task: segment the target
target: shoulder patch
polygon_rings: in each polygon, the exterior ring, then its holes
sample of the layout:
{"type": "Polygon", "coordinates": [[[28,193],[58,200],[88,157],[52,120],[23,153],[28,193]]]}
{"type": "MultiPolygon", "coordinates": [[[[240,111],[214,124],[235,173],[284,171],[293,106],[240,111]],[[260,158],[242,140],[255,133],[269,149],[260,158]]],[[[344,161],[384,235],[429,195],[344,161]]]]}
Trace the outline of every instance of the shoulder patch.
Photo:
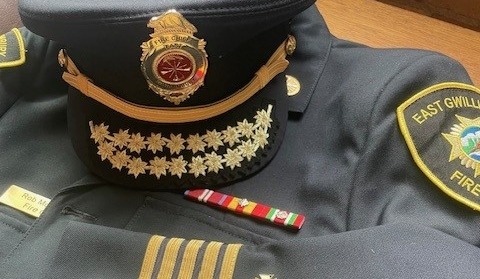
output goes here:
{"type": "Polygon", "coordinates": [[[470,85],[459,83],[441,83],[426,89],[417,94],[398,107],[397,115],[401,131],[415,162],[431,181],[450,197],[480,212],[480,89],[470,85]]]}
{"type": "Polygon", "coordinates": [[[22,65],[25,61],[25,51],[26,53],[24,41],[19,29],[15,28],[9,32],[0,36],[0,68],[16,67],[22,65]]]}

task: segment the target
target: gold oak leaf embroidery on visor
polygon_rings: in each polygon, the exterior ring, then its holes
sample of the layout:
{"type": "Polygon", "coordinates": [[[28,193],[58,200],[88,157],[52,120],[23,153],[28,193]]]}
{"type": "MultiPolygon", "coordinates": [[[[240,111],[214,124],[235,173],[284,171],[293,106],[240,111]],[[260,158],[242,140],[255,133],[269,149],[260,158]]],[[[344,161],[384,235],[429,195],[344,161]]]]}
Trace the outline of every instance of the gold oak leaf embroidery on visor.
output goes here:
{"type": "Polygon", "coordinates": [[[262,109],[257,111],[251,122],[246,119],[238,122],[236,126],[228,126],[223,130],[207,130],[203,135],[197,134],[192,135],[172,134],[165,136],[160,133],[152,133],[148,136],[122,129],[112,133],[105,123],[96,124],[92,121],[89,122],[91,137],[97,147],[97,154],[102,161],[108,161],[113,169],[120,171],[127,168],[127,173],[137,178],[141,175],[152,175],[159,179],[163,176],[175,176],[179,178],[186,174],[190,174],[196,177],[205,176],[209,173],[217,173],[221,170],[228,168],[232,170],[241,167],[245,159],[249,162],[258,155],[258,151],[264,149],[268,144],[269,132],[273,121],[271,117],[273,106],[268,104],[267,109],[262,109]],[[143,159],[141,155],[146,152],[154,155],[163,151],[170,153],[171,159],[161,155],[155,156],[150,160],[143,159]],[[184,159],[185,152],[190,152],[192,159],[188,161],[184,159]],[[226,147],[225,153],[221,154],[217,153],[220,147],[226,147]]]}

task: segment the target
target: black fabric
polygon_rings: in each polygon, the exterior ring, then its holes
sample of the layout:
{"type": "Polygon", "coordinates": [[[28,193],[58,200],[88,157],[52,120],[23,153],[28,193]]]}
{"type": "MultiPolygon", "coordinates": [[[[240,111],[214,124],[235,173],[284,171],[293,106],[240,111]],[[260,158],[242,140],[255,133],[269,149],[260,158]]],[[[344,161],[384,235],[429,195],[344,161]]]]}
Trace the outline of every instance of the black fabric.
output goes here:
{"type": "MultiPolygon", "coordinates": [[[[234,45],[245,40],[246,30],[254,31],[250,35],[257,34],[293,17],[313,4],[314,0],[293,0],[271,1],[266,0],[258,1],[247,0],[239,1],[235,0],[223,1],[216,0],[202,1],[108,1],[102,2],[84,1],[75,5],[60,1],[44,1],[26,0],[19,2],[19,11],[24,22],[31,30],[48,38],[63,42],[67,38],[68,42],[83,41],[74,37],[80,33],[83,36],[103,34],[110,36],[118,36],[122,34],[132,34],[134,30],[143,30],[145,21],[170,9],[175,9],[189,18],[201,30],[207,30],[212,37],[205,38],[223,46],[234,45]],[[231,38],[226,41],[222,38],[231,38]]],[[[203,36],[205,31],[201,31],[199,35],[203,36]]],[[[217,50],[217,45],[212,47],[217,50]]],[[[140,33],[147,35],[145,31],[140,33]]]]}
{"type": "MultiPolygon", "coordinates": [[[[81,71],[93,80],[95,84],[127,101],[141,105],[157,107],[179,107],[160,97],[152,91],[148,89],[148,85],[141,71],[139,62],[141,51],[139,47],[141,43],[149,38],[148,35],[137,42],[133,41],[131,36],[121,36],[126,42],[107,43],[100,36],[92,42],[100,42],[105,48],[93,46],[84,46],[75,44],[68,47],[67,51],[81,71]]],[[[236,92],[250,82],[256,72],[265,64],[276,49],[282,44],[290,30],[288,23],[284,23],[256,36],[250,40],[231,50],[222,49],[222,53],[210,53],[210,41],[207,41],[208,69],[205,79],[205,85],[201,87],[187,100],[181,103],[180,106],[188,106],[209,104],[222,99],[236,92]],[[262,51],[258,51],[261,46],[262,51]]]]}
{"type": "MultiPolygon", "coordinates": [[[[140,106],[158,107],[199,106],[210,104],[227,98],[246,86],[282,44],[290,32],[290,20],[311,5],[313,1],[297,0],[283,1],[246,1],[226,2],[222,1],[196,2],[144,2],[140,5],[130,2],[110,4],[109,12],[105,12],[105,7],[98,6],[91,8],[82,5],[65,7],[63,2],[49,2],[23,1],[19,6],[26,26],[41,35],[64,44],[68,54],[83,73],[97,85],[124,100],[140,106]],[[205,40],[208,65],[204,84],[187,100],[179,104],[170,103],[151,90],[141,70],[140,56],[142,52],[140,46],[144,42],[148,41],[153,30],[147,27],[150,18],[160,16],[170,8],[174,8],[198,29],[194,36],[205,40]],[[68,21],[63,20],[67,15],[68,21]]],[[[184,189],[206,185],[217,187],[250,176],[265,166],[274,156],[282,139],[287,115],[287,106],[285,92],[285,76],[280,74],[250,100],[215,118],[190,123],[157,125],[153,123],[137,121],[116,113],[107,107],[84,97],[77,90],[71,89],[69,101],[69,130],[78,155],[92,171],[107,180],[117,184],[148,189],[184,189]],[[88,124],[91,120],[97,125],[104,123],[115,131],[122,129],[141,134],[147,137],[154,133],[160,133],[168,138],[170,134],[189,136],[215,130],[220,131],[245,119],[247,113],[268,103],[274,105],[275,126],[269,135],[270,144],[265,152],[259,153],[256,159],[233,170],[225,169],[221,171],[207,174],[205,178],[195,179],[195,175],[187,174],[177,179],[173,176],[159,179],[152,175],[134,177],[125,170],[119,171],[99,158],[97,147],[91,142],[88,124]]],[[[149,162],[154,157],[141,155],[142,162],[149,162]]],[[[189,161],[192,155],[179,154],[189,161]]],[[[316,79],[308,82],[314,84],[316,79]]],[[[224,148],[223,153],[229,151],[224,148]]]]}
{"type": "MultiPolygon", "coordinates": [[[[275,155],[282,142],[288,115],[288,101],[285,86],[285,78],[279,74],[267,87],[241,106],[215,118],[184,124],[155,124],[143,121],[134,120],[105,107],[74,89],[70,89],[68,114],[69,132],[74,147],[80,158],[92,172],[110,182],[128,187],[156,190],[181,190],[202,187],[217,188],[252,175],[266,166],[275,155]],[[241,167],[233,169],[226,167],[217,173],[211,172],[204,176],[196,177],[188,172],[180,177],[169,175],[158,178],[148,172],[137,177],[128,174],[128,169],[124,168],[120,171],[112,167],[112,163],[107,160],[102,161],[98,153],[98,144],[91,138],[90,121],[97,125],[104,123],[109,126],[109,131],[117,133],[121,129],[133,134],[139,133],[144,137],[159,133],[168,138],[172,135],[181,135],[186,138],[190,135],[198,134],[203,135],[206,131],[221,130],[235,125],[247,118],[250,122],[257,110],[266,109],[269,104],[273,106],[272,117],[273,121],[268,138],[269,144],[263,149],[258,151],[258,155],[250,161],[244,160],[241,167]]],[[[164,150],[154,153],[144,150],[140,155],[130,151],[131,156],[139,156],[144,162],[148,162],[156,157],[160,158],[165,157],[169,160],[180,156],[172,153],[165,147],[164,150]]],[[[192,158],[199,155],[186,150],[181,152],[184,160],[190,162],[192,158]]],[[[225,145],[214,151],[207,147],[205,154],[213,152],[224,154],[229,146],[225,145]]]]}
{"type": "MultiPolygon", "coordinates": [[[[299,94],[294,98],[297,110],[290,113],[282,143],[272,161],[256,174],[222,187],[219,191],[286,210],[305,214],[306,221],[301,231],[293,232],[262,222],[188,201],[175,191],[150,191],[126,189],[90,176],[57,194],[45,212],[24,234],[5,235],[4,244],[8,253],[1,256],[0,278],[138,278],[139,265],[148,235],[157,234],[169,237],[182,237],[243,244],[233,278],[254,278],[264,274],[273,274],[279,278],[477,278],[480,271],[477,261],[480,255],[479,214],[442,193],[416,166],[400,132],[395,109],[414,94],[433,85],[447,81],[472,83],[460,63],[442,55],[426,51],[391,49],[374,49],[333,38],[316,12],[310,10],[303,13],[293,21],[296,36],[309,46],[313,44],[328,49],[316,49],[299,45],[300,56],[294,58],[296,65],[287,72],[301,79],[305,72],[296,69],[311,69],[319,76],[306,79],[307,89],[314,87],[313,94],[299,94]],[[320,25],[325,32],[308,32],[311,25],[320,25]],[[324,59],[309,59],[316,53],[328,53],[324,59]],[[119,268],[121,275],[111,267],[119,268]]],[[[26,162],[26,158],[19,158],[17,163],[26,162]]],[[[48,150],[52,155],[62,150],[48,150]]],[[[19,140],[18,145],[31,145],[19,140]]],[[[58,169],[67,173],[72,169],[58,169]]],[[[14,212],[7,215],[15,219],[14,212]]]]}
{"type": "Polygon", "coordinates": [[[102,6],[84,2],[80,5],[70,5],[61,1],[44,2],[34,1],[20,1],[20,11],[24,24],[34,32],[45,37],[64,44],[85,74],[91,78],[99,85],[126,100],[137,103],[158,106],[173,106],[149,90],[140,70],[139,61],[141,53],[140,45],[149,39],[153,30],[146,26],[150,18],[158,16],[170,9],[175,9],[188,19],[198,30],[195,36],[205,40],[209,63],[205,84],[186,102],[181,106],[208,104],[230,95],[247,84],[285,38],[289,32],[288,23],[293,17],[313,4],[311,0],[265,1],[216,1],[178,1],[174,3],[167,1],[144,1],[140,3],[128,1],[110,1],[102,6]]]}

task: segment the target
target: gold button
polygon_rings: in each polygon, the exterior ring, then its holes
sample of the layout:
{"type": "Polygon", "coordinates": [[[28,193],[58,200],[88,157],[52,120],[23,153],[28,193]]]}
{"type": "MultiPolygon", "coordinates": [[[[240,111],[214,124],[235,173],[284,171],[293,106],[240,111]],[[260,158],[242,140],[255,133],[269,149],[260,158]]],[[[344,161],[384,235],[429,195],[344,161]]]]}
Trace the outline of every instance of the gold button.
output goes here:
{"type": "Polygon", "coordinates": [[[301,89],[301,85],[297,78],[294,77],[289,75],[286,75],[287,91],[288,96],[293,96],[297,95],[300,91],[301,89]]]}
{"type": "Polygon", "coordinates": [[[286,51],[287,55],[293,55],[294,51],[295,52],[297,45],[297,43],[295,37],[291,35],[289,35],[287,40],[286,47],[286,51]]]}

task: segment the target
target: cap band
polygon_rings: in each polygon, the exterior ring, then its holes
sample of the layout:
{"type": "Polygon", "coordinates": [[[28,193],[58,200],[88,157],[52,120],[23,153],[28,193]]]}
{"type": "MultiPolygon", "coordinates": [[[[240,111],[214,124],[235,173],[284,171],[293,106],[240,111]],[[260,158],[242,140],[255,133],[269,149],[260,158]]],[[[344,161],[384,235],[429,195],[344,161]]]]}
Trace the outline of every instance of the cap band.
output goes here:
{"type": "Polygon", "coordinates": [[[293,44],[295,44],[295,40],[287,39],[277,49],[266,64],[259,69],[252,80],[244,87],[225,99],[207,105],[175,108],[165,107],[151,107],[135,104],[122,99],[103,89],[97,86],[86,76],[80,72],[71,59],[63,49],[59,54],[59,64],[66,69],[63,75],[63,79],[69,84],[87,96],[120,113],[126,116],[139,120],[157,123],[183,123],[199,121],[215,117],[224,113],[232,109],[245,102],[263,88],[276,76],[284,71],[288,67],[289,63],[286,57],[293,44]]]}

